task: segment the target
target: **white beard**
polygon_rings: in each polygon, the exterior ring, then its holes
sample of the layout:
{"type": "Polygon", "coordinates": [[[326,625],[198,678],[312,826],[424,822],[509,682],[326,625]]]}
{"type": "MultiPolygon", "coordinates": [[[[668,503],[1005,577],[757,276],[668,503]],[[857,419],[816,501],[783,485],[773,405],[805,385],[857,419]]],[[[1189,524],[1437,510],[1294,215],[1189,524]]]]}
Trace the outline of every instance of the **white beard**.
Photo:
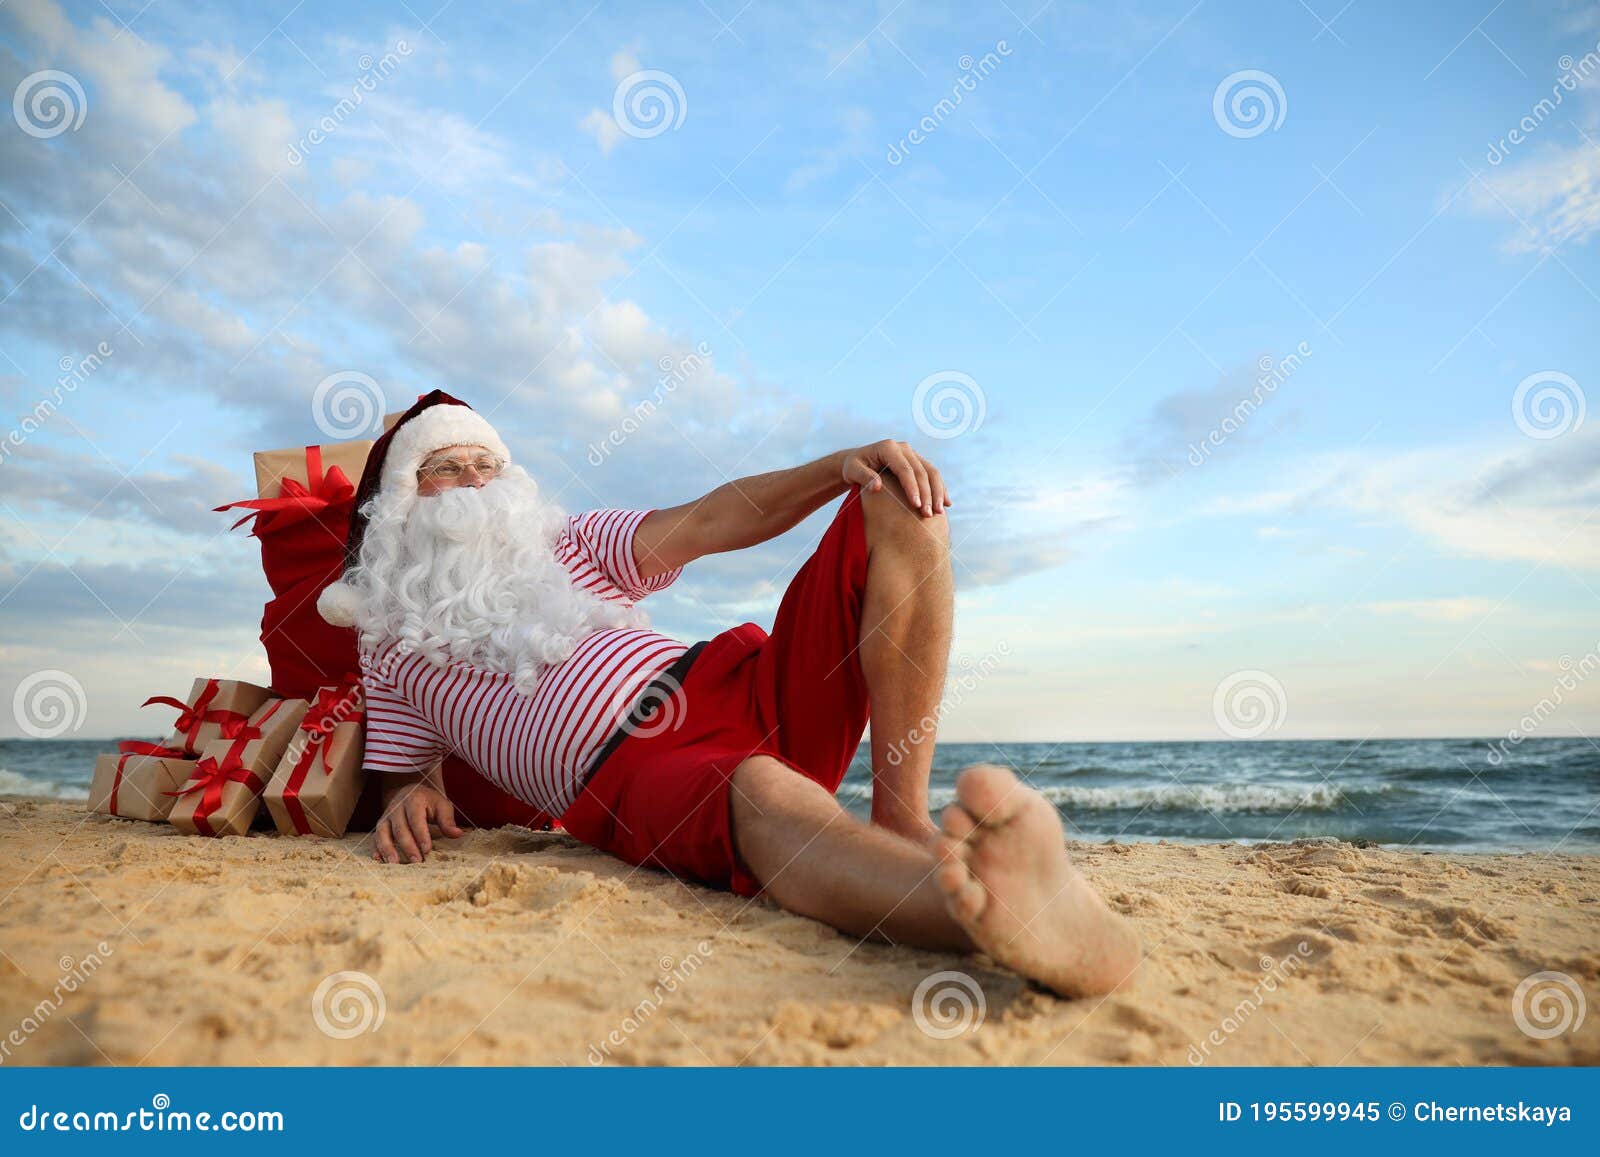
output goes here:
{"type": "Polygon", "coordinates": [[[545,667],[565,661],[585,637],[600,629],[647,626],[648,620],[639,610],[603,600],[576,587],[553,549],[566,521],[563,512],[541,499],[536,482],[520,466],[510,465],[482,488],[457,487],[431,497],[416,497],[408,513],[381,510],[381,500],[371,514],[356,569],[348,577],[365,595],[356,623],[364,645],[379,646],[389,639],[441,666],[456,660],[511,676],[518,691],[531,696],[545,667]]]}

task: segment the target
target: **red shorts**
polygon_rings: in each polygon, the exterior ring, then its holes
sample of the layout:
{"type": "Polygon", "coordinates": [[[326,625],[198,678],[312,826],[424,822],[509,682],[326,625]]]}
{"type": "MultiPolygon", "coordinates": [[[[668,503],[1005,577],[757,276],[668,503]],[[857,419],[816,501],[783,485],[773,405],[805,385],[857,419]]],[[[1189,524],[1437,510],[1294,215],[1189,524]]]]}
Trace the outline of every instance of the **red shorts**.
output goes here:
{"type": "Polygon", "coordinates": [[[866,684],[857,654],[867,562],[863,517],[858,491],[851,490],[817,548],[787,587],[770,636],[752,622],[730,629],[704,644],[682,681],[651,717],[610,752],[560,823],[580,840],[631,863],[647,865],[749,897],[761,889],[737,855],[731,825],[730,778],[741,762],[754,754],[770,755],[834,792],[839,788],[869,720],[866,684]]]}

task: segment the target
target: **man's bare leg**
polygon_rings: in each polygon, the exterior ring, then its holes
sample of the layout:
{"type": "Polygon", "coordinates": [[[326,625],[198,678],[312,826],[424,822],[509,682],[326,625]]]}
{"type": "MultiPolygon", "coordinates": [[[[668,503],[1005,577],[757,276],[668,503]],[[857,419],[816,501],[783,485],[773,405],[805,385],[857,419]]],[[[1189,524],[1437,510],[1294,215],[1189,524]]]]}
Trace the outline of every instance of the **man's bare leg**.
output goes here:
{"type": "Polygon", "coordinates": [[[937,853],[854,819],[821,786],[767,756],[746,759],[735,772],[732,810],[735,842],[741,856],[768,896],[787,910],[819,920],[857,937],[877,937],[927,948],[985,952],[995,960],[1070,997],[1111,991],[1130,976],[1139,959],[1138,940],[1128,923],[1109,909],[1068,859],[1059,820],[1050,804],[1004,769],[984,766],[966,769],[957,781],[958,803],[947,810],[937,853]]]}
{"type": "Polygon", "coordinates": [[[872,822],[922,845],[935,831],[929,817],[928,790],[939,704],[948,664],[953,618],[953,591],[947,518],[942,514],[924,518],[911,508],[899,484],[887,476],[881,491],[861,491],[868,557],[859,654],[870,701],[871,754],[874,784],[872,822]]]}
{"type": "Polygon", "coordinates": [[[970,951],[974,944],[949,911],[946,896],[936,882],[938,864],[933,852],[875,825],[864,824],[848,813],[825,788],[771,757],[751,756],[740,765],[733,776],[732,811],[734,839],[741,858],[769,896],[786,909],[816,919],[857,937],[877,937],[929,947],[970,951]]]}

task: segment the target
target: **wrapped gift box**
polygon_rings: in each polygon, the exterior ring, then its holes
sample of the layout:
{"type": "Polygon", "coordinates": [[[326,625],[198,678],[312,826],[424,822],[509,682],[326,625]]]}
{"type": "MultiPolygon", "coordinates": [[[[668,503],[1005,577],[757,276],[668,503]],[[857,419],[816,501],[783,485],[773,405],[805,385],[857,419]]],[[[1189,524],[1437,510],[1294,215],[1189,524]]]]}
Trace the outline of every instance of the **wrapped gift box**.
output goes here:
{"type": "Polygon", "coordinates": [[[197,757],[210,742],[234,736],[247,723],[251,715],[272,698],[271,690],[250,683],[202,676],[196,679],[187,699],[182,701],[168,696],[150,697],[143,705],[161,704],[177,708],[179,712],[173,733],[166,743],[167,747],[178,750],[190,757],[197,757]]]}
{"type": "Polygon", "coordinates": [[[279,699],[262,706],[233,739],[219,739],[207,745],[185,783],[174,793],[176,801],[168,817],[172,825],[187,833],[209,836],[245,835],[260,808],[261,795],[309,706],[305,700],[279,699]]]}
{"type": "Polygon", "coordinates": [[[318,493],[331,473],[336,467],[351,486],[359,482],[373,442],[364,438],[348,441],[257,452],[253,455],[258,499],[274,499],[297,493],[318,493]]]}
{"type": "Polygon", "coordinates": [[[172,795],[192,774],[197,762],[184,757],[182,752],[165,748],[161,745],[130,743],[122,744],[121,752],[97,756],[87,804],[88,811],[126,818],[154,821],[167,821],[175,801],[172,795]]]}
{"type": "Polygon", "coordinates": [[[363,789],[364,714],[359,684],[353,683],[319,689],[316,701],[303,718],[264,794],[267,806],[279,831],[285,835],[314,835],[337,838],[344,835],[363,789]]]}
{"type": "Polygon", "coordinates": [[[358,721],[340,724],[324,739],[302,731],[292,741],[278,770],[266,789],[265,800],[278,830],[284,835],[314,835],[337,838],[344,835],[363,789],[365,777],[363,767],[364,725],[358,721]]]}

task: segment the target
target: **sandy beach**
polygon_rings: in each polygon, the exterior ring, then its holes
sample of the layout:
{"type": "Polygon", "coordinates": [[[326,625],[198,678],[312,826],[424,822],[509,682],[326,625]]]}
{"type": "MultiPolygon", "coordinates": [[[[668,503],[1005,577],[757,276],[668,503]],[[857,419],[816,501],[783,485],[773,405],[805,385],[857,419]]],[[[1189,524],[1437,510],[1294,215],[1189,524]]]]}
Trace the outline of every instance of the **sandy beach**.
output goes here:
{"type": "MultiPolygon", "coordinates": [[[[161,825],[86,815],[72,802],[11,797],[0,803],[0,1027],[6,1065],[483,1064],[964,1064],[1600,1064],[1600,1011],[1544,1040],[1518,1026],[1513,994],[1531,973],[1563,973],[1593,1001],[1600,993],[1600,859],[1584,856],[1420,855],[1320,841],[1255,846],[1072,845],[1073,856],[1115,907],[1136,921],[1149,955],[1133,987],[1103,1000],[1060,1001],[983,960],[852,941],[814,922],[615,862],[561,835],[508,828],[451,841],[425,865],[382,866],[365,857],[362,839],[193,838],[161,825]]],[[[1534,991],[1521,1019],[1537,1034],[1562,1012],[1534,991]]]]}

